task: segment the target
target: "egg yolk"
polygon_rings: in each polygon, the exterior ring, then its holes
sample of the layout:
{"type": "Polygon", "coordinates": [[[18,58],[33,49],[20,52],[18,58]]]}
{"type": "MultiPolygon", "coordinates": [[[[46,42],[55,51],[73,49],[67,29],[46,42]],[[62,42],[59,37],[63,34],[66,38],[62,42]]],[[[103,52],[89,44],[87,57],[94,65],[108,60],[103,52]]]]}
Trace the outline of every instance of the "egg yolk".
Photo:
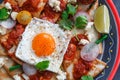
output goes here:
{"type": "Polygon", "coordinates": [[[54,52],[55,46],[55,42],[53,38],[50,34],[45,33],[41,33],[37,35],[36,35],[32,41],[32,48],[35,52],[35,53],[38,57],[43,56],[47,56],[51,54],[52,54],[53,50],[54,52]]]}

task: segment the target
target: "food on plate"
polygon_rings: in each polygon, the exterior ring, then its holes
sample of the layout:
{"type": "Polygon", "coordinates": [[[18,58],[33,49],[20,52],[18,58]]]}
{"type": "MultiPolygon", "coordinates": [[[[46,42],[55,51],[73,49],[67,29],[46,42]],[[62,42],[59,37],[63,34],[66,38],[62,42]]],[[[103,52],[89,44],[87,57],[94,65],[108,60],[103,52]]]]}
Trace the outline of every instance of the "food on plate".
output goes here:
{"type": "Polygon", "coordinates": [[[26,25],[31,21],[32,17],[30,12],[26,11],[20,11],[17,15],[16,17],[18,22],[21,24],[26,25]]]}
{"type": "Polygon", "coordinates": [[[95,26],[96,30],[101,33],[109,33],[110,22],[108,9],[107,8],[105,5],[100,6],[97,10],[96,10],[94,18],[95,26]],[[99,18],[97,17],[100,16],[99,18]]]}
{"type": "Polygon", "coordinates": [[[35,65],[40,62],[45,61],[49,61],[49,67],[46,69],[53,72],[58,72],[59,69],[63,59],[63,57],[67,48],[71,37],[70,38],[70,34],[69,32],[65,32],[59,28],[60,27],[56,24],[51,23],[45,20],[41,20],[34,18],[33,19],[31,22],[26,28],[23,34],[22,35],[22,39],[19,44],[16,50],[15,55],[18,58],[29,64],[35,65]]]}
{"type": "Polygon", "coordinates": [[[109,27],[110,23],[109,18],[109,13],[106,6],[104,5],[99,6],[98,0],[4,0],[0,5],[0,75],[4,75],[4,77],[0,77],[0,80],[4,78],[4,79],[15,80],[87,80],[91,80],[99,74],[104,70],[107,64],[103,61],[98,58],[98,55],[103,55],[103,45],[102,41],[106,39],[109,32],[109,27]],[[101,12],[101,18],[99,16],[101,12]]]}

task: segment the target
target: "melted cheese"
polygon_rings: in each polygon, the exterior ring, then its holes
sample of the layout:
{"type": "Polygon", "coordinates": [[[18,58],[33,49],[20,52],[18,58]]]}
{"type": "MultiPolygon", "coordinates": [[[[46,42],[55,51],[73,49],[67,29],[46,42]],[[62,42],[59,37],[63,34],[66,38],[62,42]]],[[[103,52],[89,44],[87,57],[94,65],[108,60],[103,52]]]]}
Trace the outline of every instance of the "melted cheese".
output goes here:
{"type": "Polygon", "coordinates": [[[14,80],[21,80],[21,77],[19,75],[15,75],[13,76],[14,80]]]}
{"type": "Polygon", "coordinates": [[[78,1],[76,0],[68,0],[68,3],[76,3],[78,1]]]}
{"type": "Polygon", "coordinates": [[[85,39],[81,39],[79,43],[80,44],[85,45],[89,43],[89,41],[85,39]]]}
{"type": "Polygon", "coordinates": [[[49,2],[48,2],[51,7],[54,8],[55,11],[57,12],[61,10],[60,7],[60,0],[49,0],[49,2]]]}
{"type": "Polygon", "coordinates": [[[14,20],[16,20],[18,12],[14,12],[14,10],[11,14],[11,18],[14,20]]]}
{"type": "Polygon", "coordinates": [[[58,72],[57,79],[60,80],[66,80],[66,72],[64,72],[60,70],[58,72]]]}
{"type": "Polygon", "coordinates": [[[10,9],[12,9],[11,5],[8,1],[6,4],[5,2],[5,8],[10,9]]]}
{"type": "Polygon", "coordinates": [[[98,38],[98,34],[99,34],[96,30],[93,25],[95,23],[91,22],[88,22],[88,24],[85,29],[86,31],[86,33],[85,33],[87,36],[90,42],[95,42],[98,38]]]}
{"type": "Polygon", "coordinates": [[[22,77],[26,80],[30,80],[28,76],[26,74],[22,74],[22,77]]]}

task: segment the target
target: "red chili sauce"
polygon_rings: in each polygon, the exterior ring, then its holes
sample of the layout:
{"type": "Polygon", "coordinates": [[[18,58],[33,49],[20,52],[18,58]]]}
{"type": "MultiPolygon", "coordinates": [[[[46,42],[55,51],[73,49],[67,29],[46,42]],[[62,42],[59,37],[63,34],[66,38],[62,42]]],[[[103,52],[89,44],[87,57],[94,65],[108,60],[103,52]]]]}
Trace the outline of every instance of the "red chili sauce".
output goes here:
{"type": "Polygon", "coordinates": [[[42,72],[38,72],[34,75],[28,77],[30,77],[30,80],[49,80],[53,77],[53,73],[49,71],[40,71],[42,72]]]}
{"type": "Polygon", "coordinates": [[[18,25],[15,26],[15,29],[14,29],[10,32],[7,40],[3,42],[2,43],[3,47],[7,50],[10,50],[8,49],[12,48],[13,45],[17,45],[19,41],[20,36],[21,36],[24,31],[24,29],[23,25],[18,24],[18,25]]]}
{"type": "MultiPolygon", "coordinates": [[[[85,45],[79,44],[78,45],[79,41],[76,39],[80,39],[78,40],[84,39],[88,40],[87,36],[83,34],[79,34],[75,36],[71,39],[71,40],[67,50],[64,57],[65,60],[73,60],[74,59],[75,53],[78,47],[80,49],[85,45]]],[[[92,62],[89,62],[84,60],[79,57],[78,61],[74,64],[73,75],[73,76],[75,79],[76,80],[80,80],[81,76],[86,75],[88,73],[92,66],[92,62]]]]}
{"type": "Polygon", "coordinates": [[[23,4],[22,8],[23,10],[27,10],[31,12],[39,11],[38,10],[38,5],[40,1],[41,0],[28,0],[23,4]]]}
{"type": "Polygon", "coordinates": [[[78,62],[74,64],[73,77],[74,75],[75,80],[79,80],[82,76],[87,74],[90,70],[92,67],[92,62],[84,61],[83,59],[79,58],[78,62]]]}

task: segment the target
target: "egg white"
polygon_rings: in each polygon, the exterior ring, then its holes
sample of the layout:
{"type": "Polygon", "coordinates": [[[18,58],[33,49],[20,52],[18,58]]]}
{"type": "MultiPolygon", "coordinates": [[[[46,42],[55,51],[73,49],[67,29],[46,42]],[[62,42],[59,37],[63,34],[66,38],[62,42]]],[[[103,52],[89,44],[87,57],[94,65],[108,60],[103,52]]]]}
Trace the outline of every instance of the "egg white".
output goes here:
{"type": "Polygon", "coordinates": [[[58,24],[55,24],[48,21],[35,18],[32,19],[32,20],[27,26],[22,36],[22,39],[19,44],[16,51],[15,56],[21,60],[29,64],[35,65],[39,62],[47,60],[49,60],[50,63],[48,68],[46,69],[53,72],[58,72],[63,60],[64,55],[68,46],[69,42],[71,38],[70,34],[71,36],[71,33],[70,32],[61,30],[61,27],[60,29],[58,24]],[[40,34],[41,33],[47,33],[51,35],[54,39],[55,41],[55,48],[54,52],[50,55],[45,57],[45,56],[40,57],[36,56],[33,49],[32,48],[32,41],[34,37],[38,34],[40,34]]]}

